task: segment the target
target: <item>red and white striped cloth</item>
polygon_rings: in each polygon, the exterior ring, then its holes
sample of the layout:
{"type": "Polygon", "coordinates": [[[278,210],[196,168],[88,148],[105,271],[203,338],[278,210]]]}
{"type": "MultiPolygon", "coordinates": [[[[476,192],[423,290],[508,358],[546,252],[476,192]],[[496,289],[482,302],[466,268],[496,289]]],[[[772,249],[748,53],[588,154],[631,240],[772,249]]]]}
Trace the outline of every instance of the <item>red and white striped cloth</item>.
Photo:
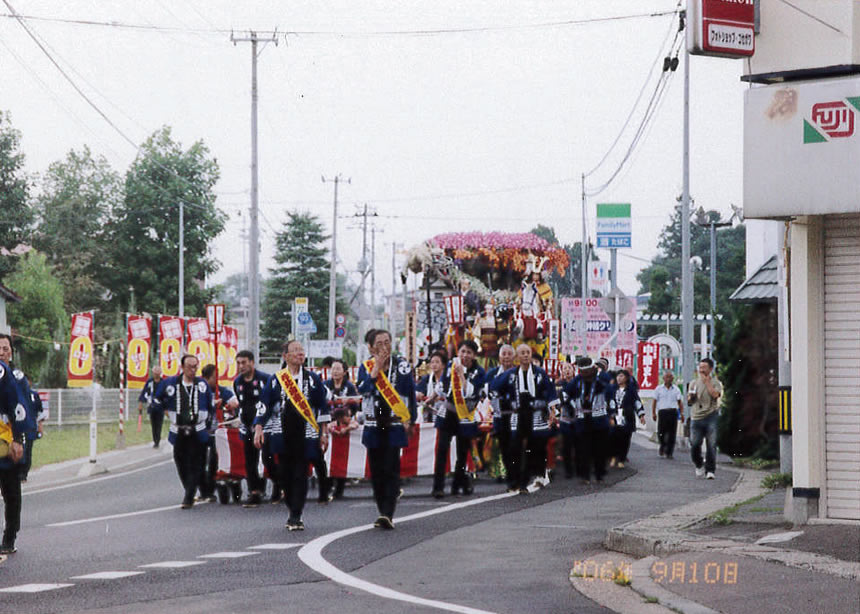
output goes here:
{"type": "MultiPolygon", "coordinates": [[[[330,477],[339,478],[370,478],[367,450],[361,443],[362,427],[344,436],[331,436],[329,447],[325,455],[330,477]]],[[[431,423],[420,423],[415,425],[408,447],[401,449],[401,477],[409,477],[433,474],[437,444],[437,431],[431,423]]],[[[237,429],[218,428],[215,434],[216,449],[218,456],[218,468],[216,479],[240,479],[245,477],[243,445],[237,429]]],[[[452,440],[446,472],[450,471],[455,462],[455,447],[452,440]]],[[[468,470],[474,471],[474,464],[470,456],[467,463],[468,470]]]]}

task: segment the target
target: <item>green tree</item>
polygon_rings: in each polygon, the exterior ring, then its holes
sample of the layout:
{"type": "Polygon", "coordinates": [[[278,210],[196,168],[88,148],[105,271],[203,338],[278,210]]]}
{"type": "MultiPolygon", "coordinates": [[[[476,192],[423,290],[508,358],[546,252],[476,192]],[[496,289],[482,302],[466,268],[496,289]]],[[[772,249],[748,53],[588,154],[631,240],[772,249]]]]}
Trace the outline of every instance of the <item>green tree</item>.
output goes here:
{"type": "MultiPolygon", "coordinates": [[[[330,237],[324,234],[324,227],[317,216],[303,212],[288,212],[287,219],[276,236],[275,266],[270,269],[270,277],[265,285],[261,338],[262,352],[279,353],[281,343],[293,332],[291,326],[291,311],[295,297],[308,297],[309,310],[318,330],[315,338],[326,338],[328,333],[329,260],[326,242],[330,237]]],[[[339,299],[338,310],[345,310],[345,304],[339,299]]]]}
{"type": "Polygon", "coordinates": [[[110,214],[122,199],[122,184],[119,176],[110,166],[104,157],[94,158],[87,146],[80,152],[70,151],[63,160],[52,163],[41,180],[41,192],[35,201],[39,220],[34,245],[46,255],[63,287],[66,307],[75,312],[103,306],[106,290],[100,275],[110,250],[105,230],[110,214]]]}
{"type": "MultiPolygon", "coordinates": [[[[647,314],[680,313],[681,261],[681,239],[680,206],[675,209],[669,224],[662,230],[658,243],[659,254],[637,276],[640,285],[639,294],[651,293],[647,314]]],[[[717,253],[716,282],[716,313],[728,314],[731,308],[727,297],[745,280],[745,231],[742,225],[716,230],[717,253]]],[[[694,284],[694,312],[700,314],[710,313],[710,229],[691,223],[691,256],[699,256],[703,263],[702,270],[695,273],[694,284]]],[[[720,214],[715,211],[707,211],[708,220],[719,220],[720,214]]]]}
{"type": "MultiPolygon", "coordinates": [[[[30,183],[24,172],[25,156],[20,150],[21,133],[12,126],[9,114],[0,111],[0,211],[2,215],[0,222],[0,248],[10,251],[23,242],[33,219],[33,213],[28,203],[30,183]]],[[[0,280],[9,274],[15,267],[17,257],[0,257],[0,280]]]]}
{"type": "Polygon", "coordinates": [[[46,348],[46,356],[36,379],[36,386],[43,388],[62,388],[66,386],[67,378],[68,344],[69,340],[69,323],[65,317],[56,327],[52,338],[54,343],[46,348]]]}
{"type": "Polygon", "coordinates": [[[8,305],[9,319],[11,327],[24,338],[20,353],[20,366],[25,373],[32,376],[39,374],[49,351],[53,348],[52,335],[68,319],[63,304],[62,286],[53,271],[44,254],[32,250],[19,260],[15,270],[7,279],[7,285],[24,300],[8,305]]]}
{"type": "Polygon", "coordinates": [[[219,176],[218,165],[203,142],[198,140],[186,150],[172,138],[170,127],[163,127],[145,141],[125,177],[124,199],[117,205],[108,230],[110,253],[106,268],[105,283],[111,293],[116,309],[122,309],[128,306],[132,290],[139,309],[152,313],[176,313],[178,303],[179,202],[184,203],[184,264],[186,313],[203,315],[204,305],[215,293],[202,287],[206,276],[217,270],[218,264],[212,255],[211,241],[224,230],[226,215],[216,207],[214,188],[219,176]]]}

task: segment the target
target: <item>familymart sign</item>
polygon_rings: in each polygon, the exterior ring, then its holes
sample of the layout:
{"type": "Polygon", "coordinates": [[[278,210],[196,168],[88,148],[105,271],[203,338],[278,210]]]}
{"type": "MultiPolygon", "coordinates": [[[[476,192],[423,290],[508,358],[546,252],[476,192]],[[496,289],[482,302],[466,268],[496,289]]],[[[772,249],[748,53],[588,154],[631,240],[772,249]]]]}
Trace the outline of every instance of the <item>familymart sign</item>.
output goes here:
{"type": "Polygon", "coordinates": [[[632,231],[631,212],[631,203],[604,203],[597,205],[596,228],[597,248],[630,248],[632,231]]]}

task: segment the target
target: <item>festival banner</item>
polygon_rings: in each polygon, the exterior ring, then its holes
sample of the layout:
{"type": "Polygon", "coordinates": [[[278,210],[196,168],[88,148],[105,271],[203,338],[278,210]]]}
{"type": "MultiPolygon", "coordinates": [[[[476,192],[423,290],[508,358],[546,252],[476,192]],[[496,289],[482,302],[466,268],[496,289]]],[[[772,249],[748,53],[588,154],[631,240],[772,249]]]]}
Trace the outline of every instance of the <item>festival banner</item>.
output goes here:
{"type": "Polygon", "coordinates": [[[93,349],[94,311],[72,314],[70,342],[67,373],[68,377],[67,382],[68,387],[73,388],[90,387],[93,383],[93,349]]]}
{"type": "Polygon", "coordinates": [[[127,389],[132,390],[142,390],[149,376],[150,351],[152,338],[151,331],[151,318],[147,316],[129,315],[127,321],[127,359],[126,363],[127,373],[127,389]]]}
{"type": "Polygon", "coordinates": [[[164,378],[178,375],[180,370],[180,365],[179,363],[181,356],[184,332],[184,319],[173,316],[159,316],[159,337],[160,341],[159,346],[160,364],[164,378]]]}
{"type": "Polygon", "coordinates": [[[188,339],[187,348],[187,353],[194,355],[198,358],[198,373],[204,366],[215,363],[214,356],[214,338],[210,338],[207,320],[204,318],[187,318],[187,335],[188,339]]]}
{"type": "MultiPolygon", "coordinates": [[[[597,358],[599,353],[608,358],[615,358],[610,347],[602,347],[611,339],[614,321],[600,306],[598,298],[566,298],[562,301],[562,353],[575,356],[586,355],[597,358]]],[[[636,348],[636,301],[632,301],[631,311],[620,318],[620,328],[617,338],[616,348],[628,350],[632,353],[636,348]]]]}
{"type": "Polygon", "coordinates": [[[614,367],[617,369],[624,369],[630,371],[633,369],[634,363],[634,352],[629,349],[622,349],[620,348],[616,350],[614,367]]]}
{"type": "Polygon", "coordinates": [[[658,343],[640,342],[638,345],[638,357],[637,380],[641,390],[655,390],[659,384],[659,353],[660,347],[658,343]]]}
{"type": "Polygon", "coordinates": [[[236,355],[238,351],[238,330],[234,327],[228,326],[224,326],[223,333],[219,334],[218,339],[218,381],[219,385],[230,387],[237,374],[237,370],[236,355]]]}

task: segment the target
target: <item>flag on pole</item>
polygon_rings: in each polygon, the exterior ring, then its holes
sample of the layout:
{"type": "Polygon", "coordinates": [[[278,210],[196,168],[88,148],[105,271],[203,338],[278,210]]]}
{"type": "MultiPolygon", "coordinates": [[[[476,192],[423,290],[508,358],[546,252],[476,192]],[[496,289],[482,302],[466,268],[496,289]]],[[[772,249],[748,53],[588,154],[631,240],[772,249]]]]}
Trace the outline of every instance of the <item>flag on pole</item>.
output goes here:
{"type": "Polygon", "coordinates": [[[90,387],[93,383],[93,345],[94,311],[72,314],[70,344],[67,370],[68,380],[68,387],[73,388],[90,387]]]}
{"type": "Polygon", "coordinates": [[[151,318],[147,316],[129,315],[127,323],[127,358],[126,362],[128,390],[142,390],[148,378],[151,342],[151,318]]]}

